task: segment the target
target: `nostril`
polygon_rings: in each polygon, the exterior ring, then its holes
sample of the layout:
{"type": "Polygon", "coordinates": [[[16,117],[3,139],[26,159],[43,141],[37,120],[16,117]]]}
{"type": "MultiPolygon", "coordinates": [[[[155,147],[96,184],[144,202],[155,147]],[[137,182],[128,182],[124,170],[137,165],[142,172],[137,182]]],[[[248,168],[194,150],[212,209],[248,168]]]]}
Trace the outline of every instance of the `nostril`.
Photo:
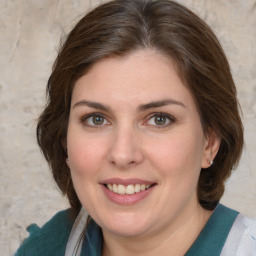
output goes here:
{"type": "MultiPolygon", "coordinates": [[[[136,161],[132,160],[134,161],[131,161],[125,164],[124,165],[128,166],[136,164],[136,161]]],[[[111,162],[112,165],[121,165],[121,164],[113,160],[111,162]]]]}

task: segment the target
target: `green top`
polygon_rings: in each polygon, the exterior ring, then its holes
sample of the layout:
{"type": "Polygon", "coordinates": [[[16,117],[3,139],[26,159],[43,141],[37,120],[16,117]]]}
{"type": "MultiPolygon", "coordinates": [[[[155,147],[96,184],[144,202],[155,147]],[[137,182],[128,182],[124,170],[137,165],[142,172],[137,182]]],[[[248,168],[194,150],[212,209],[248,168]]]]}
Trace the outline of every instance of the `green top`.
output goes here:
{"type": "Polygon", "coordinates": [[[188,251],[184,256],[194,256],[198,255],[209,256],[216,256],[220,254],[225,243],[226,239],[233,224],[238,214],[238,212],[228,208],[220,204],[219,204],[213,213],[203,229],[196,240],[188,251]]]}
{"type": "Polygon", "coordinates": [[[21,246],[15,254],[15,256],[65,256],[66,245],[76,216],[74,215],[72,209],[67,209],[69,210],[60,211],[49,221],[41,228],[40,228],[35,224],[30,225],[27,230],[30,234],[28,238],[23,242],[21,246]]]}
{"type": "MultiPolygon", "coordinates": [[[[29,227],[30,236],[24,242],[14,256],[64,256],[67,242],[75,218],[72,214],[71,210],[66,210],[58,213],[40,229],[39,227],[34,224],[29,227]]],[[[194,243],[188,251],[185,256],[216,256],[220,254],[230,230],[238,214],[239,213],[220,204],[219,204],[194,243]]],[[[102,244],[103,241],[101,229],[94,221],[91,221],[87,229],[86,235],[83,244],[81,255],[92,256],[101,256],[102,244]]]]}

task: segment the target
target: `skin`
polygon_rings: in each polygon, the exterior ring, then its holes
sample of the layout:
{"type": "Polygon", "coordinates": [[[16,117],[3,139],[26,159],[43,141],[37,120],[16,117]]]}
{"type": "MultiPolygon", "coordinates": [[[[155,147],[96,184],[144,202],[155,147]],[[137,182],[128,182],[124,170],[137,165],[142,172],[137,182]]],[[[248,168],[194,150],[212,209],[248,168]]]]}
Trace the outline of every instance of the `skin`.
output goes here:
{"type": "Polygon", "coordinates": [[[104,238],[103,255],[159,255],[184,255],[201,231],[211,214],[199,205],[197,195],[197,185],[201,168],[209,167],[218,150],[220,141],[213,131],[205,136],[195,104],[191,95],[178,76],[175,65],[171,59],[151,49],[135,51],[124,57],[112,57],[101,60],[94,64],[87,73],[76,82],[72,96],[67,138],[67,144],[69,159],[69,165],[75,189],[82,204],[97,223],[101,226],[104,238]],[[156,184],[146,197],[131,205],[124,205],[116,203],[110,200],[103,191],[102,181],[112,178],[130,179],[132,178],[149,181],[156,184]],[[154,104],[148,105],[153,102],[158,102],[159,107],[154,104]],[[90,102],[100,103],[100,110],[98,105],[90,102]]]}

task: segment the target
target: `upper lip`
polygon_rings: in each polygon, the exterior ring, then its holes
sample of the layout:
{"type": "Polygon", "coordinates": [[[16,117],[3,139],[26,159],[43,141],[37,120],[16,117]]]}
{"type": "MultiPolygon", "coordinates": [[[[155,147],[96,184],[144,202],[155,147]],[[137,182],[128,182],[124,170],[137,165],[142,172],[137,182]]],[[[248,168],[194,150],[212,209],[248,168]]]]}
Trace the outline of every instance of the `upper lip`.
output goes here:
{"type": "Polygon", "coordinates": [[[132,184],[140,184],[151,185],[156,183],[154,182],[145,180],[134,178],[127,179],[115,178],[110,178],[105,180],[104,180],[99,183],[102,184],[118,184],[126,186],[132,184]]]}

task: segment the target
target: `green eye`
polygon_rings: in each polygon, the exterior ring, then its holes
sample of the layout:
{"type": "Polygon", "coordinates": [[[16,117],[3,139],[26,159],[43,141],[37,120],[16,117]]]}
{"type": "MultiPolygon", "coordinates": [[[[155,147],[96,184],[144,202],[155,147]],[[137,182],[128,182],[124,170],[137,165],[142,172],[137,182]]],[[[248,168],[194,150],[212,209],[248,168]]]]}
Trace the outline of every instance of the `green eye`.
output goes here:
{"type": "Polygon", "coordinates": [[[173,117],[167,114],[163,113],[154,113],[152,114],[151,114],[149,119],[147,120],[147,124],[154,127],[154,126],[160,128],[162,127],[166,127],[172,124],[175,120],[173,117]]]}
{"type": "Polygon", "coordinates": [[[106,118],[98,114],[92,114],[88,115],[82,118],[81,120],[84,125],[90,127],[96,127],[94,128],[100,127],[106,125],[110,124],[109,123],[106,118]]]}
{"type": "Polygon", "coordinates": [[[154,121],[156,125],[165,125],[167,121],[167,118],[164,116],[156,116],[155,118],[154,116],[154,121]]]}
{"type": "Polygon", "coordinates": [[[104,124],[105,119],[103,117],[99,116],[93,116],[92,119],[92,123],[95,125],[100,125],[104,124]]]}

